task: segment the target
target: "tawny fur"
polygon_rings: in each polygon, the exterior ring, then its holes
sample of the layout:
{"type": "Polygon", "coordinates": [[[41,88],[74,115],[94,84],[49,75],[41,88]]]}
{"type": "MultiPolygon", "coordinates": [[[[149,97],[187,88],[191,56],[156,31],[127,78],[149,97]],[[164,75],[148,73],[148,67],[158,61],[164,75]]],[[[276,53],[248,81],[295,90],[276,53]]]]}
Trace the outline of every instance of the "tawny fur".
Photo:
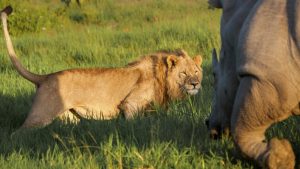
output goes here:
{"type": "Polygon", "coordinates": [[[230,129],[237,146],[242,153],[248,157],[254,159],[262,166],[268,168],[279,168],[292,169],[295,165],[295,155],[289,142],[284,139],[273,138],[268,142],[265,137],[265,131],[273,124],[283,120],[293,115],[300,115],[300,75],[299,77],[300,70],[300,0],[210,0],[211,5],[224,8],[221,21],[221,36],[222,44],[219,61],[217,60],[216,53],[213,51],[213,67],[215,75],[215,96],[211,115],[209,119],[209,127],[213,135],[219,134],[220,130],[227,134],[230,129]]]}
{"type": "Polygon", "coordinates": [[[180,99],[189,94],[192,95],[197,93],[201,86],[202,74],[201,64],[202,59],[199,55],[193,59],[189,57],[185,51],[179,50],[172,52],[163,51],[142,57],[137,61],[133,62],[122,68],[108,68],[80,69],[66,70],[46,75],[40,75],[34,74],[25,69],[20,63],[17,58],[7,29],[7,14],[11,13],[11,8],[7,7],[1,14],[3,24],[3,28],[9,55],[16,69],[23,77],[36,84],[37,90],[31,110],[21,128],[41,127],[50,123],[55,118],[59,116],[70,116],[70,111],[72,116],[97,119],[110,119],[118,116],[122,111],[127,119],[131,119],[137,113],[149,107],[152,103],[164,105],[169,101],[173,99],[180,99]]]}

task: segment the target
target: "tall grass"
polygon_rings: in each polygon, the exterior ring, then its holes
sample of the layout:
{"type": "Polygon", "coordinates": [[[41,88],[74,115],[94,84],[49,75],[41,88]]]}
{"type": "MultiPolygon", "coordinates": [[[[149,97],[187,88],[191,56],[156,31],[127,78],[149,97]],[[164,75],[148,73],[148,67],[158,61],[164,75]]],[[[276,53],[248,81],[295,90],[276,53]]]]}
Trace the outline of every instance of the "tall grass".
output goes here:
{"type": "MultiPolygon", "coordinates": [[[[170,49],[183,48],[191,55],[201,54],[204,59],[204,76],[202,84],[203,89],[197,96],[181,101],[172,102],[168,110],[157,108],[155,112],[127,121],[122,117],[106,121],[88,120],[83,120],[77,125],[56,120],[51,124],[44,128],[20,132],[13,134],[22,124],[31,106],[35,87],[29,82],[20,77],[12,66],[6,52],[4,41],[0,41],[0,168],[169,168],[256,168],[255,163],[243,158],[235,151],[232,139],[226,139],[215,141],[209,139],[204,122],[210,111],[212,92],[213,92],[210,62],[210,52],[213,47],[219,48],[219,28],[220,10],[209,10],[205,0],[101,0],[84,0],[80,7],[73,3],[67,6],[59,1],[35,0],[28,0],[20,2],[6,0],[0,3],[3,7],[10,2],[16,10],[15,14],[10,17],[10,29],[14,30],[13,42],[20,60],[30,71],[43,74],[71,68],[90,67],[117,67],[122,66],[142,55],[162,49],[170,49]],[[46,9],[48,15],[45,20],[50,20],[50,24],[45,24],[44,20],[40,18],[33,23],[29,20],[30,25],[39,24],[47,29],[40,30],[16,29],[13,25],[23,25],[17,19],[27,15],[24,9],[31,11],[30,16],[38,15],[34,12],[39,10],[40,17],[44,15],[46,9]]],[[[299,130],[294,126],[300,119],[292,118],[288,122],[282,123],[269,130],[268,136],[288,137],[291,141],[299,157],[299,130]]]]}

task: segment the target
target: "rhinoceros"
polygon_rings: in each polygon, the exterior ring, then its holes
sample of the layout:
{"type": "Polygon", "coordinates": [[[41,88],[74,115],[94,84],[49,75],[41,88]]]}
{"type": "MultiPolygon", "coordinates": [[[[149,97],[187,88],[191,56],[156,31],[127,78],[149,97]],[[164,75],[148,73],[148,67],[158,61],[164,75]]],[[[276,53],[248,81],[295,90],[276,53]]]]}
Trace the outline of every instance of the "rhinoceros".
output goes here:
{"type": "Polygon", "coordinates": [[[221,47],[219,60],[217,59],[216,52],[213,50],[213,67],[215,78],[215,96],[213,101],[212,112],[208,120],[208,125],[212,135],[220,134],[220,130],[228,134],[229,130],[237,147],[243,155],[256,161],[263,167],[270,168],[294,168],[295,164],[295,156],[291,146],[288,140],[284,139],[272,138],[269,142],[265,138],[265,131],[273,124],[282,121],[293,115],[300,115],[300,0],[209,0],[210,5],[223,10],[221,21],[221,47]]]}

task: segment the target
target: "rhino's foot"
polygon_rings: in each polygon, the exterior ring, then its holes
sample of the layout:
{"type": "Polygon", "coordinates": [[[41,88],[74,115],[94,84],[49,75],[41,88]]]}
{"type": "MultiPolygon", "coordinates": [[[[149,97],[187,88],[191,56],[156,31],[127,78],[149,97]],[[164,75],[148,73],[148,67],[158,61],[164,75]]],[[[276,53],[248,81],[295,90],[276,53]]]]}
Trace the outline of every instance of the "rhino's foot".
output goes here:
{"type": "Polygon", "coordinates": [[[211,127],[209,123],[209,120],[206,120],[205,123],[209,131],[210,138],[216,140],[216,139],[227,138],[231,136],[230,128],[229,125],[226,125],[226,127],[220,127],[220,125],[213,125],[216,127],[211,127]]]}
{"type": "Polygon", "coordinates": [[[215,140],[220,139],[220,131],[217,129],[210,129],[209,134],[210,134],[210,138],[215,140]]]}
{"type": "Polygon", "coordinates": [[[231,136],[230,128],[229,127],[225,127],[224,129],[223,127],[222,133],[222,137],[226,137],[227,138],[231,136]]]}
{"type": "Polygon", "coordinates": [[[268,144],[268,146],[265,154],[263,155],[262,160],[262,165],[267,168],[272,169],[293,169],[295,165],[295,156],[290,143],[289,142],[289,141],[284,139],[280,140],[276,138],[273,138],[268,144]]]}
{"type": "Polygon", "coordinates": [[[230,130],[231,129],[227,128],[221,130],[220,128],[214,128],[209,130],[210,138],[216,140],[216,139],[227,138],[231,136],[230,131],[230,130]]]}

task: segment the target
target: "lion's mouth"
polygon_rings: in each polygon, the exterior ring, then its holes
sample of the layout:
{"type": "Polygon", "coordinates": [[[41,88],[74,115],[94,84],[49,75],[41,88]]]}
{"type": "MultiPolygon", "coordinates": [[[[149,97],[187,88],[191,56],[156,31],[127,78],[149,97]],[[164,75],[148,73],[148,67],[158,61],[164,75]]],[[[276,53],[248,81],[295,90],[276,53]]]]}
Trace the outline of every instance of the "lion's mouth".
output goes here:
{"type": "Polygon", "coordinates": [[[185,90],[187,94],[192,95],[196,95],[198,93],[201,88],[201,84],[197,83],[195,84],[189,85],[185,85],[185,90]]]}
{"type": "Polygon", "coordinates": [[[198,93],[198,89],[188,89],[187,92],[189,95],[196,95],[198,93]]]}

